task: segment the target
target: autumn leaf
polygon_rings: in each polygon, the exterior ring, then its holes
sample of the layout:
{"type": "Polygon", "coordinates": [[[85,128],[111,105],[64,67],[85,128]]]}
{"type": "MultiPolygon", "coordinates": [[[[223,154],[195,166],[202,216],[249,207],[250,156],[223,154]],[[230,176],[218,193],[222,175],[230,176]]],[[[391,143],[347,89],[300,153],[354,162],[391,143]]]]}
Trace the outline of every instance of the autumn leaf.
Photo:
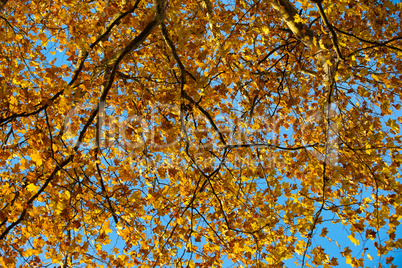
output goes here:
{"type": "Polygon", "coordinates": [[[352,234],[348,236],[349,240],[353,243],[354,243],[355,247],[356,246],[360,244],[359,240],[354,237],[354,234],[352,234]]]}
{"type": "Polygon", "coordinates": [[[34,185],[36,184],[32,184],[32,183],[30,184],[26,187],[29,192],[37,192],[37,190],[41,187],[34,185]]]}
{"type": "Polygon", "coordinates": [[[372,261],[392,263],[394,254],[401,249],[402,181],[401,130],[402,32],[400,17],[402,6],[394,1],[295,1],[283,0],[261,1],[172,0],[132,1],[20,1],[0,1],[0,267],[77,266],[138,267],[305,267],[370,266],[372,261]]]}

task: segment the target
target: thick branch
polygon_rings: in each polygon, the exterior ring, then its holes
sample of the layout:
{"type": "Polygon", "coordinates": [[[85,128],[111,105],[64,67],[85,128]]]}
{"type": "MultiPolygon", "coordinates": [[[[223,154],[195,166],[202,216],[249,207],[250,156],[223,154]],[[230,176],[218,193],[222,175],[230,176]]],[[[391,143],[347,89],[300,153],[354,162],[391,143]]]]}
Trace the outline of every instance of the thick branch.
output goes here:
{"type": "Polygon", "coordinates": [[[316,4],[319,10],[320,15],[323,20],[325,24],[328,28],[330,32],[332,42],[338,57],[338,59],[343,59],[338,43],[337,35],[327,17],[325,14],[324,10],[321,3],[319,2],[316,3],[316,4]]]}
{"type": "Polygon", "coordinates": [[[47,178],[45,182],[38,191],[38,192],[31,197],[26,203],[26,205],[22,211],[19,218],[15,221],[10,224],[0,235],[0,240],[3,240],[11,230],[23,220],[27,212],[27,210],[38,197],[45,189],[48,185],[62,168],[73,160],[74,155],[70,155],[69,157],[57,166],[55,168],[49,177],[47,178]]]}
{"type": "Polygon", "coordinates": [[[164,8],[164,4],[163,0],[155,0],[156,10],[154,18],[151,20],[140,34],[126,46],[118,51],[103,64],[103,66],[109,66],[113,65],[117,62],[120,62],[123,58],[126,55],[134,50],[151,34],[155,27],[157,27],[164,19],[165,15],[164,8]]]}
{"type": "Polygon", "coordinates": [[[314,32],[310,30],[308,26],[302,23],[294,21],[298,14],[296,8],[287,0],[275,0],[270,3],[273,7],[280,15],[294,35],[308,47],[311,48],[314,44],[313,39],[314,41],[314,32]]]}
{"type": "MultiPolygon", "coordinates": [[[[95,41],[95,42],[90,45],[90,51],[101,41],[105,39],[105,37],[109,35],[114,27],[119,24],[121,20],[136,9],[140,1],[141,0],[137,0],[133,7],[129,10],[123,13],[119,12],[105,28],[95,41]]],[[[31,112],[25,112],[17,114],[12,115],[4,118],[0,118],[0,126],[6,124],[15,119],[21,117],[28,117],[33,115],[38,114],[47,108],[58,98],[63,94],[65,90],[63,89],[58,92],[47,102],[42,106],[31,112]]],[[[89,55],[89,51],[83,51],[82,55],[80,56],[79,63],[75,70],[72,78],[68,85],[71,86],[75,83],[83,68],[86,60],[89,55]]],[[[0,11],[5,4],[9,0],[0,0],[0,11]]],[[[38,107],[38,105],[34,107],[38,107]]]]}
{"type": "MultiPolygon", "coordinates": [[[[319,40],[313,40],[316,38],[316,34],[306,25],[300,22],[295,22],[298,15],[295,7],[287,0],[275,0],[271,2],[271,4],[285,22],[294,35],[306,46],[311,49],[318,44],[319,40]]],[[[327,85],[330,85],[333,77],[329,63],[329,59],[323,56],[323,50],[321,49],[316,55],[318,62],[318,66],[316,67],[322,66],[324,70],[325,74],[324,79],[327,85]]]]}
{"type": "Polygon", "coordinates": [[[218,29],[217,28],[215,21],[213,9],[211,2],[208,0],[203,0],[202,2],[206,8],[207,14],[208,23],[213,37],[215,38],[220,37],[220,33],[218,29]]]}
{"type": "MultiPolygon", "coordinates": [[[[164,15],[164,11],[163,0],[156,0],[157,8],[156,14],[154,18],[134,40],[125,48],[121,52],[114,62],[112,69],[107,77],[107,80],[104,84],[101,95],[100,100],[97,106],[93,109],[91,114],[88,120],[81,131],[78,138],[77,142],[73,148],[75,153],[78,150],[81,144],[89,127],[93,122],[100,109],[100,104],[104,102],[110,89],[112,85],[120,63],[123,58],[134,49],[138,47],[152,31],[158,24],[162,22],[164,15]]],[[[75,154],[73,153],[61,163],[55,167],[53,171],[40,188],[27,202],[25,207],[22,211],[19,218],[15,221],[10,224],[0,235],[0,240],[4,239],[11,230],[23,220],[27,212],[27,210],[38,197],[40,195],[41,195],[59,171],[73,160],[75,154]]]]}
{"type": "MultiPolygon", "coordinates": [[[[162,32],[166,42],[168,45],[176,61],[180,68],[181,72],[181,97],[182,97],[188,100],[191,104],[196,106],[198,110],[202,112],[207,118],[210,123],[218,135],[221,142],[225,145],[226,145],[226,143],[223,135],[218,128],[213,120],[213,119],[209,113],[198,104],[200,103],[197,102],[190,96],[184,90],[184,85],[186,82],[186,72],[185,68],[178,55],[175,47],[172,41],[170,39],[166,28],[162,23],[161,28],[162,32]]],[[[182,123],[182,129],[185,133],[187,141],[189,139],[188,138],[184,125],[183,117],[181,115],[182,123]]]]}
{"type": "Polygon", "coordinates": [[[252,147],[263,148],[274,148],[283,150],[287,150],[291,151],[305,149],[312,147],[315,147],[317,144],[303,146],[293,147],[284,147],[272,144],[266,143],[268,144],[238,144],[230,145],[230,144],[223,146],[222,147],[226,149],[241,148],[248,148],[252,147]]]}

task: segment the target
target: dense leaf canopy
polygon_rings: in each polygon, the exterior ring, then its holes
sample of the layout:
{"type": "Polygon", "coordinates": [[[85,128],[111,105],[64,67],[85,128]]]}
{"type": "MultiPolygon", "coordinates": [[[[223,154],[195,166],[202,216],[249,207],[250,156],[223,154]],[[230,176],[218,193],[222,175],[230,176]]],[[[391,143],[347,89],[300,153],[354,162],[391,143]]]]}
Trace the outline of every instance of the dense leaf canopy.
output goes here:
{"type": "Polygon", "coordinates": [[[397,234],[402,215],[401,142],[402,5],[391,1],[347,0],[328,1],[310,0],[115,0],[1,0],[0,8],[0,267],[193,267],[291,267],[392,265],[394,253],[402,248],[402,241],[397,234]]]}

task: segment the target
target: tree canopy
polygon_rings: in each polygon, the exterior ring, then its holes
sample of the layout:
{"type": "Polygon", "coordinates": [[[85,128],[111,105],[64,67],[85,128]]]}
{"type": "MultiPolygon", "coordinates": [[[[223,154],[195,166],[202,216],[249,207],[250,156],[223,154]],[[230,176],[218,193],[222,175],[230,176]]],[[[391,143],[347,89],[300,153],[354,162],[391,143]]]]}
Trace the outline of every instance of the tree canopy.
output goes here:
{"type": "Polygon", "coordinates": [[[0,9],[0,267],[201,267],[265,267],[333,267],[338,266],[364,267],[371,265],[396,267],[393,253],[402,249],[402,240],[396,231],[402,217],[401,142],[402,5],[388,0],[297,0],[123,0],[119,1],[101,0],[1,0],[0,9]]]}

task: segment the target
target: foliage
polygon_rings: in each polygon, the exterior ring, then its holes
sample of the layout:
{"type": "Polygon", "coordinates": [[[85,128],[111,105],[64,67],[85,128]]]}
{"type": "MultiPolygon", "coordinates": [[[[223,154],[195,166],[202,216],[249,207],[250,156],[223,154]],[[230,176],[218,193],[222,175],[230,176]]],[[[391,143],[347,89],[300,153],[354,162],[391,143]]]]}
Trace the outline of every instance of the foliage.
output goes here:
{"type": "Polygon", "coordinates": [[[392,252],[402,248],[402,241],[396,234],[402,213],[400,109],[402,60],[401,4],[385,0],[294,1],[290,0],[188,0],[87,1],[67,0],[1,1],[0,45],[0,141],[0,267],[47,265],[98,267],[218,267],[231,262],[237,267],[280,267],[288,265],[331,267],[346,263],[353,267],[362,267],[369,263],[392,265],[392,252]]]}

